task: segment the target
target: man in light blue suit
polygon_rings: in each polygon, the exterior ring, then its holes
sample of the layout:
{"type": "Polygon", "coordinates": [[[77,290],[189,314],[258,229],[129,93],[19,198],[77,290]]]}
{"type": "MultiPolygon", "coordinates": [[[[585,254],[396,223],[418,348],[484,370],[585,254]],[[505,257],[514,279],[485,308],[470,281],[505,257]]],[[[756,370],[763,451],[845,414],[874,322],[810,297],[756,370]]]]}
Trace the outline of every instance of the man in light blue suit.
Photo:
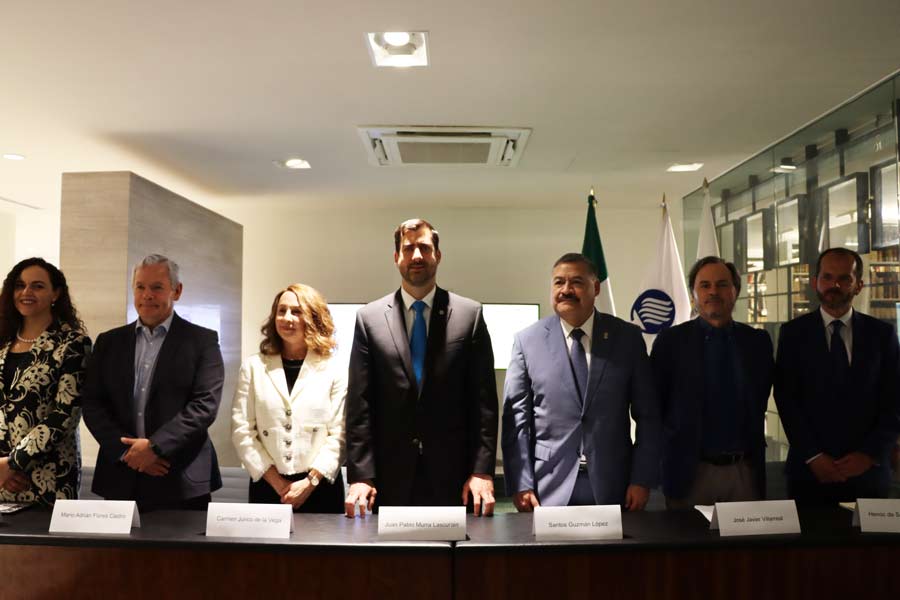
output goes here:
{"type": "Polygon", "coordinates": [[[637,327],[593,308],[600,286],[595,265],[583,255],[572,253],[563,256],[554,264],[551,287],[551,301],[555,314],[517,333],[505,382],[502,445],[506,486],[518,511],[529,511],[540,505],[622,504],[628,511],[642,510],[646,504],[650,488],[658,484],[661,413],[643,337],[637,327]],[[636,441],[632,442],[629,412],[636,423],[636,441]]]}

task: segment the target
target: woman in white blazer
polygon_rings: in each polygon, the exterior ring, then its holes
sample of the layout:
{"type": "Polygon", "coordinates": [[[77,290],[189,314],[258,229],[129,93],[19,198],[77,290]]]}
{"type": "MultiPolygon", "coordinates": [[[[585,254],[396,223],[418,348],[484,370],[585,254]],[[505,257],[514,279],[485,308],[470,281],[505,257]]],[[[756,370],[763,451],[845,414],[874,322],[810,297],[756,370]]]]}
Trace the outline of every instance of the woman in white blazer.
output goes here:
{"type": "Polygon", "coordinates": [[[345,451],[344,430],[346,386],[346,368],[341,368],[333,358],[335,346],[333,322],[325,300],[314,288],[301,284],[294,284],[276,294],[268,319],[261,329],[264,338],[260,345],[260,352],[243,361],[232,409],[232,440],[238,455],[251,477],[249,499],[251,503],[291,503],[295,511],[310,512],[343,513],[343,483],[340,473],[345,451]]]}

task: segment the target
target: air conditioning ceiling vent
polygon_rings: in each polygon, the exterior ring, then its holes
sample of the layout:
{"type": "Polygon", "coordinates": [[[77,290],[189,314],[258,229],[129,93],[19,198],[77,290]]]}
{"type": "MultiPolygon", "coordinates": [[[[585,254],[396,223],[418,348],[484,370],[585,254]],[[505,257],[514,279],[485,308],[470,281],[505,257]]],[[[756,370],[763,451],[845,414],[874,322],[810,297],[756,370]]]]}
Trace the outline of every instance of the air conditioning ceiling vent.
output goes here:
{"type": "Polygon", "coordinates": [[[504,167],[516,167],[532,130],[520,128],[470,127],[416,126],[360,126],[357,131],[364,143],[369,162],[376,166],[409,166],[442,165],[504,167]]]}

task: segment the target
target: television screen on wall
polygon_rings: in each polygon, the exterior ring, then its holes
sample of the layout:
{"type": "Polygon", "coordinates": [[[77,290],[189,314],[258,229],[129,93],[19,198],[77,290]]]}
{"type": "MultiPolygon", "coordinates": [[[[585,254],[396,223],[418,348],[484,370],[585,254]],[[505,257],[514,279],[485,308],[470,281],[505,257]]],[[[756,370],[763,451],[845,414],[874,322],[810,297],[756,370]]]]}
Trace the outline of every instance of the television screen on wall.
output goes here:
{"type": "MultiPolygon", "coordinates": [[[[483,307],[484,318],[491,336],[495,369],[506,369],[509,363],[514,334],[535,322],[539,319],[539,304],[489,304],[485,303],[483,307]]],[[[348,365],[353,339],[355,325],[356,313],[365,304],[359,303],[330,303],[329,307],[334,321],[338,346],[336,356],[339,361],[348,365]]]]}

